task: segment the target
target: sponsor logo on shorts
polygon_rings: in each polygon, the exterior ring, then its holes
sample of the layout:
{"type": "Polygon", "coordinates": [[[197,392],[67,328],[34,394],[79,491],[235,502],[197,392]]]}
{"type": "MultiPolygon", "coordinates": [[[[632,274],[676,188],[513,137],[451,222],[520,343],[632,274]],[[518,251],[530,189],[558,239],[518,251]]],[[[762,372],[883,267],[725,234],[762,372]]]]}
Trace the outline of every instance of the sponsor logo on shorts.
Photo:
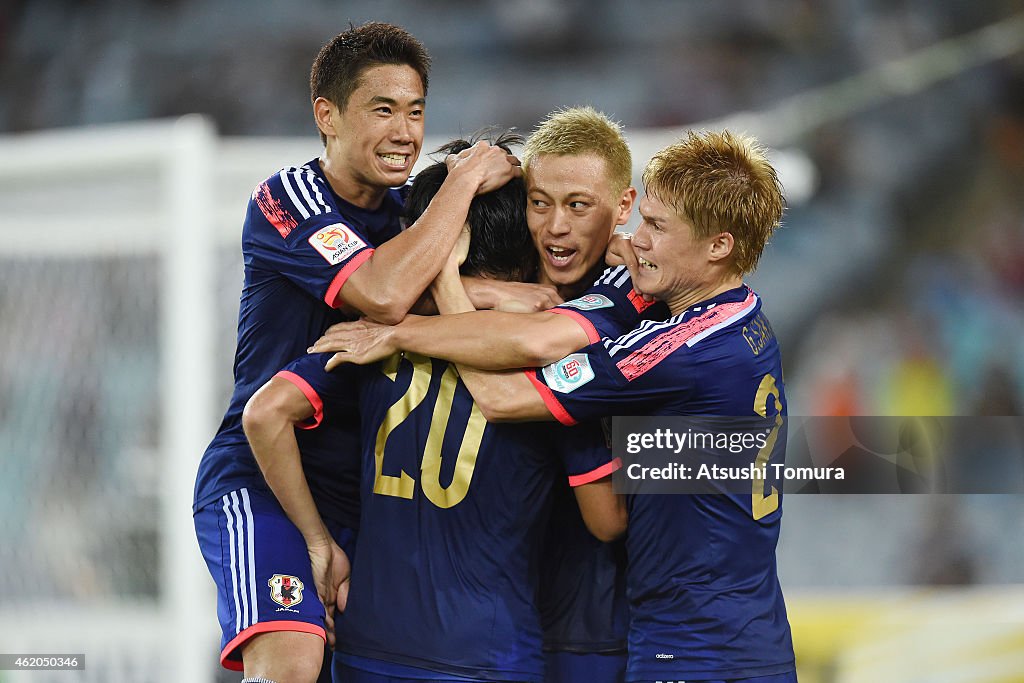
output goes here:
{"type": "Polygon", "coordinates": [[[562,306],[574,308],[585,311],[614,307],[614,302],[604,295],[596,294],[588,294],[562,304],[562,306]]]}
{"type": "Polygon", "coordinates": [[[546,383],[552,390],[568,394],[594,379],[595,375],[587,355],[578,352],[546,367],[541,371],[546,383]]]}
{"type": "Polygon", "coordinates": [[[312,235],[308,241],[324,258],[330,265],[336,265],[346,260],[359,250],[368,246],[358,235],[347,226],[341,223],[337,223],[321,229],[312,235]]]}
{"type": "Polygon", "coordinates": [[[268,582],[271,592],[271,598],[277,603],[287,608],[296,605],[302,601],[303,584],[296,576],[275,574],[268,582]]]}

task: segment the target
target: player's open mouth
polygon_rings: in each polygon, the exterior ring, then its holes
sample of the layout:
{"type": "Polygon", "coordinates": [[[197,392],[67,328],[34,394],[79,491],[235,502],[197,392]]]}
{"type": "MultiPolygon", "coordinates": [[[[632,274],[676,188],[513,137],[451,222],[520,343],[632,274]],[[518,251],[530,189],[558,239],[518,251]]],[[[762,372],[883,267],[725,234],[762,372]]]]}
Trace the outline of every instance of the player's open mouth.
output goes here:
{"type": "Polygon", "coordinates": [[[639,265],[645,269],[652,270],[656,270],[659,268],[653,264],[638,256],[638,261],[639,265]]]}
{"type": "Polygon", "coordinates": [[[405,169],[408,163],[409,155],[393,153],[378,153],[378,157],[387,165],[397,169],[405,169]]]}
{"type": "Polygon", "coordinates": [[[556,266],[565,266],[569,264],[576,253],[576,250],[561,247],[549,246],[545,248],[549,262],[556,266]]]}

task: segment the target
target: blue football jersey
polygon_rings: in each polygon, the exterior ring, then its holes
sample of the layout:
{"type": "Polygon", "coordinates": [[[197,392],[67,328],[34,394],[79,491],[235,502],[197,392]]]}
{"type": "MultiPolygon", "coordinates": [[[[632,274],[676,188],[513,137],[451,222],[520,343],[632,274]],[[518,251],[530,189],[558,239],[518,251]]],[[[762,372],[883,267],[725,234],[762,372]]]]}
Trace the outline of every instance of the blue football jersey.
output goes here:
{"type": "MultiPolygon", "coordinates": [[[[790,631],[774,560],[781,519],[781,493],[765,481],[765,489],[748,494],[634,495],[629,500],[627,592],[631,610],[627,680],[694,680],[742,678],[793,671],[794,661],[790,631]]],[[[785,415],[785,399],[780,352],[757,295],[744,286],[725,292],[664,321],[644,321],[637,329],[614,339],[604,339],[546,368],[527,372],[553,414],[565,424],[610,415],[692,415],[732,417],[785,415]]],[[[784,438],[768,447],[784,449],[784,438]]],[[[774,454],[772,462],[782,462],[781,452],[774,454]]]]}
{"type": "MultiPolygon", "coordinates": [[[[282,367],[301,354],[331,325],[345,319],[335,308],[336,297],[347,278],[371,255],[374,246],[398,235],[405,188],[390,190],[379,208],[371,211],[350,204],[334,193],[315,159],[303,166],[283,169],[257,186],[249,202],[242,232],[244,279],[240,302],[233,393],[221,425],[202,458],[195,486],[194,505],[195,510],[242,486],[268,491],[240,424],[242,412],[249,398],[282,367]]],[[[321,429],[297,434],[309,483],[323,517],[349,525],[357,523],[359,505],[350,494],[358,487],[358,424],[354,414],[339,417],[321,429]]]]}
{"type": "Polygon", "coordinates": [[[565,315],[577,321],[586,333],[591,344],[605,337],[614,338],[634,328],[644,319],[663,320],[669,316],[668,308],[663,302],[647,302],[633,287],[630,275],[625,266],[608,267],[582,295],[548,310],[554,313],[565,315]]]}
{"type": "Polygon", "coordinates": [[[396,355],[377,366],[328,374],[322,370],[327,354],[303,357],[286,368],[284,376],[314,391],[325,421],[333,411],[349,411],[357,399],[363,428],[362,507],[357,555],[346,612],[338,621],[338,650],[353,657],[345,662],[355,666],[364,658],[487,681],[541,681],[543,670],[541,625],[535,603],[540,549],[549,510],[551,488],[562,471],[578,486],[610,474],[616,466],[602,435],[552,424],[488,425],[452,364],[414,354],[396,355]]]}

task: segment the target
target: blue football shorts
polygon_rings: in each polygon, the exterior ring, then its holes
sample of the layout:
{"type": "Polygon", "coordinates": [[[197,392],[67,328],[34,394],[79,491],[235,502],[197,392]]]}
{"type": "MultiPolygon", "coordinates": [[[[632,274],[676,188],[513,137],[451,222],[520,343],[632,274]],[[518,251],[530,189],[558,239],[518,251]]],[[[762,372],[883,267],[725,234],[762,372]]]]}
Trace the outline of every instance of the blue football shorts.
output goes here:
{"type": "MultiPolygon", "coordinates": [[[[200,548],[217,588],[217,612],[222,631],[220,662],[226,669],[242,671],[241,647],[254,635],[274,631],[294,631],[314,634],[326,640],[324,607],[316,591],[305,541],[273,496],[256,489],[243,488],[231,492],[198,510],[193,517],[200,548]]],[[[356,534],[352,529],[328,523],[328,528],[337,543],[352,561],[356,534]]]]}

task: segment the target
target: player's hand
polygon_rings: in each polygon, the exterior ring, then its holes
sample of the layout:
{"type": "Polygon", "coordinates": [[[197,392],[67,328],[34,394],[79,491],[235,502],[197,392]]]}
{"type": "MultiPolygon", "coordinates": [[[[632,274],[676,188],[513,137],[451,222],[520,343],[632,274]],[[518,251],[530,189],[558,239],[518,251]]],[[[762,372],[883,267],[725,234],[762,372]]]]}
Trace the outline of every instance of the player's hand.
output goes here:
{"type": "Polygon", "coordinates": [[[549,285],[542,285],[530,283],[508,282],[483,278],[463,277],[463,283],[472,302],[477,309],[491,309],[512,312],[534,312],[547,310],[562,303],[563,299],[558,294],[556,289],[549,285]]]}
{"type": "Polygon", "coordinates": [[[605,261],[608,266],[626,265],[632,279],[634,287],[643,297],[646,302],[654,301],[654,297],[644,293],[637,289],[637,277],[639,270],[639,263],[634,249],[632,245],[632,235],[628,233],[614,233],[606,250],[605,261]]]}
{"type": "Polygon", "coordinates": [[[498,146],[491,145],[485,141],[481,141],[457,154],[447,156],[446,161],[450,176],[466,174],[473,178],[477,186],[475,194],[484,194],[498,189],[514,178],[521,176],[521,164],[518,158],[498,146]]]}
{"type": "Polygon", "coordinates": [[[393,335],[394,331],[392,326],[384,325],[363,319],[358,321],[339,323],[329,328],[307,351],[311,353],[336,352],[325,367],[329,372],[342,363],[352,363],[362,365],[372,363],[387,357],[398,351],[394,344],[393,335]]]}
{"type": "Polygon", "coordinates": [[[328,644],[332,650],[335,646],[334,611],[343,612],[347,604],[351,567],[347,554],[330,538],[326,543],[307,546],[315,585],[318,595],[325,608],[325,627],[328,644]]]}

